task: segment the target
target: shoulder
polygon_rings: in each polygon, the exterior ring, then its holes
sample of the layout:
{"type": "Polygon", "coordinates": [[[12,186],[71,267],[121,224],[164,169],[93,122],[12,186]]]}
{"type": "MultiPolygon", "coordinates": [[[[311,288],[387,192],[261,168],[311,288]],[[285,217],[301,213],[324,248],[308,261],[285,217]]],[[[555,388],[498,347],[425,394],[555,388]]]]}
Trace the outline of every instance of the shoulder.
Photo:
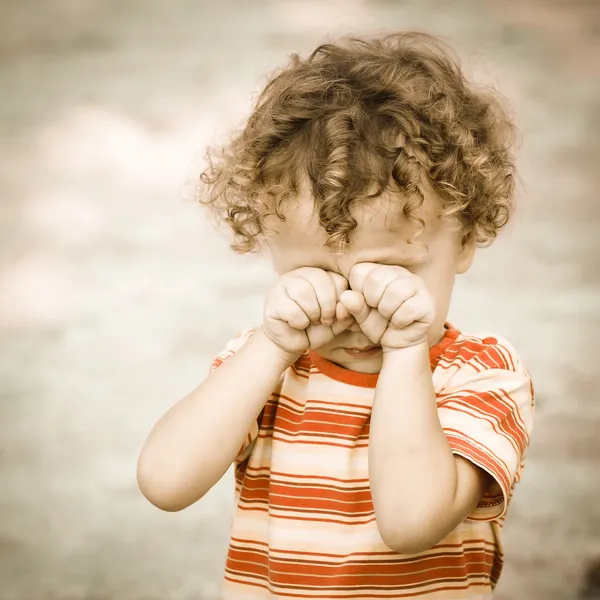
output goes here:
{"type": "Polygon", "coordinates": [[[481,332],[470,334],[460,332],[440,357],[434,372],[435,386],[437,390],[460,387],[478,382],[482,385],[505,386],[511,387],[515,386],[529,388],[529,393],[533,396],[533,389],[530,376],[524,363],[514,346],[507,340],[501,336],[490,332],[481,332]]]}
{"type": "Polygon", "coordinates": [[[474,334],[459,333],[454,340],[439,358],[438,366],[443,369],[457,369],[467,367],[477,371],[492,369],[498,369],[517,372],[526,369],[515,347],[507,340],[496,334],[488,332],[482,332],[474,334]]]}
{"type": "Polygon", "coordinates": [[[514,346],[504,338],[495,334],[485,332],[474,334],[459,334],[451,345],[445,351],[434,374],[439,419],[454,454],[459,455],[491,474],[502,493],[502,499],[485,497],[477,509],[468,517],[473,520],[492,520],[501,518],[508,505],[514,483],[519,479],[533,426],[535,409],[534,392],[530,377],[514,346]]]}

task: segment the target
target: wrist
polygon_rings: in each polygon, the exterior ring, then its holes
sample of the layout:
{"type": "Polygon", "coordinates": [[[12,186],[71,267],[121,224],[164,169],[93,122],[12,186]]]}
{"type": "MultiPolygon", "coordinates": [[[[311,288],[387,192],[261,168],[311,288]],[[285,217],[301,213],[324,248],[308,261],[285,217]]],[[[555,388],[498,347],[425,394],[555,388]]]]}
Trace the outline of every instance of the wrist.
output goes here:
{"type": "Polygon", "coordinates": [[[429,365],[429,346],[426,340],[422,340],[422,341],[407,347],[399,348],[383,348],[383,367],[387,364],[397,364],[422,363],[425,358],[429,365]]]}
{"type": "MultiPolygon", "coordinates": [[[[435,393],[433,387],[429,348],[427,341],[419,344],[391,351],[384,355],[377,386],[381,390],[396,390],[401,382],[406,394],[414,399],[426,397],[431,399],[435,406],[435,393]]],[[[392,394],[396,398],[397,391],[392,394]]]]}
{"type": "Polygon", "coordinates": [[[280,364],[284,370],[292,364],[294,364],[302,354],[301,352],[289,352],[279,346],[267,335],[262,327],[259,327],[256,331],[255,335],[257,346],[257,352],[260,352],[268,358],[280,364]]]}

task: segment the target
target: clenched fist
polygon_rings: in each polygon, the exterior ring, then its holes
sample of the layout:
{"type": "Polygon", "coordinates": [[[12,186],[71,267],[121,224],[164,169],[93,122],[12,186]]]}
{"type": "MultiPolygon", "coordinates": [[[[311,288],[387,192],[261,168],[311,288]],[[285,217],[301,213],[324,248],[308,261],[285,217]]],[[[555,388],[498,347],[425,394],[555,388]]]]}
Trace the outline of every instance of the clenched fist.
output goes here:
{"type": "Polygon", "coordinates": [[[341,294],[348,289],[348,281],[339,274],[312,267],[302,267],[283,275],[267,295],[264,312],[263,331],[280,349],[291,355],[298,355],[310,348],[317,348],[331,341],[337,335],[350,327],[354,322],[354,318],[345,311],[339,302],[341,294]]]}
{"type": "MultiPolygon", "coordinates": [[[[373,342],[380,345],[386,351],[412,346],[424,342],[435,315],[435,305],[433,297],[428,291],[421,279],[404,268],[373,263],[359,263],[352,268],[349,274],[350,290],[344,290],[339,299],[347,312],[353,315],[364,334],[373,342]]],[[[338,311],[341,315],[346,311],[338,311]]]]}

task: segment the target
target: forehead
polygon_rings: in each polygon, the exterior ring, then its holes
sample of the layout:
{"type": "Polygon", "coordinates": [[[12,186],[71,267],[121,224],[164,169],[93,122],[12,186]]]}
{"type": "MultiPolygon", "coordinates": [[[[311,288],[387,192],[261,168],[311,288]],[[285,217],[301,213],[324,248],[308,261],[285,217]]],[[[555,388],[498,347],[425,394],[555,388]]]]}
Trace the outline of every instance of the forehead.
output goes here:
{"type": "Polygon", "coordinates": [[[407,265],[420,262],[426,257],[428,248],[441,228],[441,220],[439,216],[439,202],[429,194],[425,194],[425,200],[415,216],[424,221],[424,229],[418,237],[414,239],[415,223],[402,218],[402,202],[385,195],[365,203],[356,203],[351,212],[358,224],[350,235],[350,243],[340,255],[326,247],[327,233],[319,223],[312,198],[303,195],[288,202],[284,208],[285,222],[273,218],[266,224],[269,231],[267,241],[276,270],[281,273],[303,266],[313,266],[339,272],[346,275],[352,265],[361,262],[388,262],[407,265]]]}

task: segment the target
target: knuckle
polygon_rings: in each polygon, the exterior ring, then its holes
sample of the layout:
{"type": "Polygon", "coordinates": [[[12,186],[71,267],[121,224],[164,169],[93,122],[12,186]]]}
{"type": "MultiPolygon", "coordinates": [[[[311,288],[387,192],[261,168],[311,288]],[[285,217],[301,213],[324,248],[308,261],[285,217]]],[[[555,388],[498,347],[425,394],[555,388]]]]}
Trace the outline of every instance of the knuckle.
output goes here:
{"type": "Polygon", "coordinates": [[[409,280],[405,279],[395,279],[390,285],[390,290],[399,297],[406,298],[412,296],[415,292],[414,286],[409,280]]]}
{"type": "Polygon", "coordinates": [[[386,272],[384,266],[378,265],[365,271],[363,278],[363,283],[365,287],[375,285],[381,281],[385,276],[386,272]]]}
{"type": "Polygon", "coordinates": [[[292,273],[297,276],[303,277],[305,276],[309,276],[312,274],[321,272],[323,270],[316,267],[299,267],[299,268],[291,272],[292,273]]]}
{"type": "Polygon", "coordinates": [[[328,271],[328,275],[333,279],[334,283],[337,283],[338,285],[342,285],[346,286],[348,283],[346,278],[342,275],[341,274],[334,271],[328,271]]]}
{"type": "Polygon", "coordinates": [[[356,263],[351,269],[349,273],[349,278],[350,286],[355,289],[359,287],[363,284],[364,280],[368,273],[373,267],[371,263],[356,263]]]}
{"type": "Polygon", "coordinates": [[[349,283],[347,279],[343,276],[337,273],[333,272],[328,272],[329,275],[333,281],[333,282],[337,296],[338,296],[343,292],[349,289],[349,283]]]}
{"type": "Polygon", "coordinates": [[[335,297],[335,293],[331,279],[326,281],[320,282],[314,286],[315,294],[319,301],[320,302],[326,302],[333,303],[335,297]]]}
{"type": "Polygon", "coordinates": [[[383,317],[387,319],[391,319],[396,309],[396,307],[388,304],[384,304],[380,303],[378,307],[378,310],[383,317]]]}
{"type": "Polygon", "coordinates": [[[286,282],[284,286],[288,296],[292,297],[295,299],[308,300],[314,296],[314,291],[309,282],[302,278],[292,278],[286,282]]]}
{"type": "Polygon", "coordinates": [[[332,280],[326,273],[323,279],[319,278],[319,281],[314,285],[315,295],[323,313],[329,315],[333,315],[335,311],[335,307],[337,296],[334,282],[332,280]]]}
{"type": "Polygon", "coordinates": [[[301,327],[306,327],[307,324],[308,326],[309,320],[307,316],[302,310],[298,309],[294,309],[289,313],[288,321],[291,325],[301,327]]]}

